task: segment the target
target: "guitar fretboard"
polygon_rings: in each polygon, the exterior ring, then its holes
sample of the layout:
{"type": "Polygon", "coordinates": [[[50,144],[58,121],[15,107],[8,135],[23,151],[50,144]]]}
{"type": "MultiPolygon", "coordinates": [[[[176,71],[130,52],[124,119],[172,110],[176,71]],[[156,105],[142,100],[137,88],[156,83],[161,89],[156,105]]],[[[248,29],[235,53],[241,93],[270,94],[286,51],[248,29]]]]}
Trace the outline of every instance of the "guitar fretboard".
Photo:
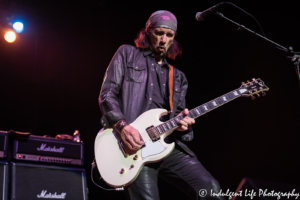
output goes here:
{"type": "MultiPolygon", "coordinates": [[[[215,99],[190,110],[189,111],[188,117],[192,118],[196,118],[201,116],[210,111],[224,104],[241,96],[244,91],[246,91],[246,89],[241,89],[239,88],[221,96],[215,99]]],[[[181,114],[155,127],[157,131],[160,135],[178,127],[178,122],[183,119],[187,115],[181,114]]]]}

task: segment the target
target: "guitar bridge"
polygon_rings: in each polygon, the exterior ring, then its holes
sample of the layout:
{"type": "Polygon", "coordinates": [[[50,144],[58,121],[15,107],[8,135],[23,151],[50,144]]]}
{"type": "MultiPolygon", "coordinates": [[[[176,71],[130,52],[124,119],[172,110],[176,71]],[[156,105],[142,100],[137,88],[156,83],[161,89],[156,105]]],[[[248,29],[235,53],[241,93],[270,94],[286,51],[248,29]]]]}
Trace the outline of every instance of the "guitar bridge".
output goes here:
{"type": "Polygon", "coordinates": [[[153,126],[151,126],[146,129],[146,130],[149,136],[153,142],[154,142],[160,139],[160,135],[156,128],[153,126]]]}

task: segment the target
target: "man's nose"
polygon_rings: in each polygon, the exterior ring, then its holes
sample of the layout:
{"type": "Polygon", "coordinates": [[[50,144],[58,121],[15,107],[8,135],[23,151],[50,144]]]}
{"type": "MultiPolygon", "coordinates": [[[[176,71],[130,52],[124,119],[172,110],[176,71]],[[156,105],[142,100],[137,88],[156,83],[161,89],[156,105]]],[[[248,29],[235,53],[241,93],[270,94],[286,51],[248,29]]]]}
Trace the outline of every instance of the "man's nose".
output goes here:
{"type": "Polygon", "coordinates": [[[166,43],[167,38],[165,34],[163,36],[162,34],[161,41],[162,43],[166,43]]]}

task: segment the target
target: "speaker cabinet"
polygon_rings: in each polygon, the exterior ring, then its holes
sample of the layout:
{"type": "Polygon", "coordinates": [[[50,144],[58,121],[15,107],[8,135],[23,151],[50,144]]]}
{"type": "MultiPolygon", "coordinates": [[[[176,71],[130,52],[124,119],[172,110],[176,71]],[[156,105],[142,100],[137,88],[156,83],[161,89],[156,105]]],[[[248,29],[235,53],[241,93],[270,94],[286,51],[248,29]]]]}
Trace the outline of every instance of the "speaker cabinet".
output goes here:
{"type": "Polygon", "coordinates": [[[12,163],[11,188],[11,200],[30,200],[53,199],[78,200],[86,200],[88,199],[87,195],[88,191],[86,181],[85,173],[84,169],[73,168],[69,168],[56,166],[51,166],[30,164],[18,163],[12,163]]]}
{"type": "Polygon", "coordinates": [[[0,162],[0,192],[1,190],[0,195],[0,199],[3,200],[7,200],[8,198],[8,171],[9,167],[8,169],[8,164],[4,162],[0,162]]]}

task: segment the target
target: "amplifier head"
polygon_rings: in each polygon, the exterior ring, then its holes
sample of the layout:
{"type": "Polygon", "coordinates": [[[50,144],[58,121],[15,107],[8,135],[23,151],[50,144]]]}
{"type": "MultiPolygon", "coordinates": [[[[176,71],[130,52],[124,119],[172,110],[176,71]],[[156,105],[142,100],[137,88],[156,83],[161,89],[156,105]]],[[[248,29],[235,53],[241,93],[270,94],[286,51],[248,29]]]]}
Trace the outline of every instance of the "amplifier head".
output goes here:
{"type": "Polygon", "coordinates": [[[5,158],[7,155],[7,148],[8,136],[8,132],[6,131],[0,131],[0,158],[5,158]]]}
{"type": "Polygon", "coordinates": [[[56,139],[52,138],[46,138],[38,136],[32,136],[32,135],[27,138],[18,138],[14,140],[14,159],[19,160],[28,161],[47,162],[53,163],[66,164],[83,165],[84,160],[83,157],[83,142],[77,142],[65,140],[56,139]]]}

